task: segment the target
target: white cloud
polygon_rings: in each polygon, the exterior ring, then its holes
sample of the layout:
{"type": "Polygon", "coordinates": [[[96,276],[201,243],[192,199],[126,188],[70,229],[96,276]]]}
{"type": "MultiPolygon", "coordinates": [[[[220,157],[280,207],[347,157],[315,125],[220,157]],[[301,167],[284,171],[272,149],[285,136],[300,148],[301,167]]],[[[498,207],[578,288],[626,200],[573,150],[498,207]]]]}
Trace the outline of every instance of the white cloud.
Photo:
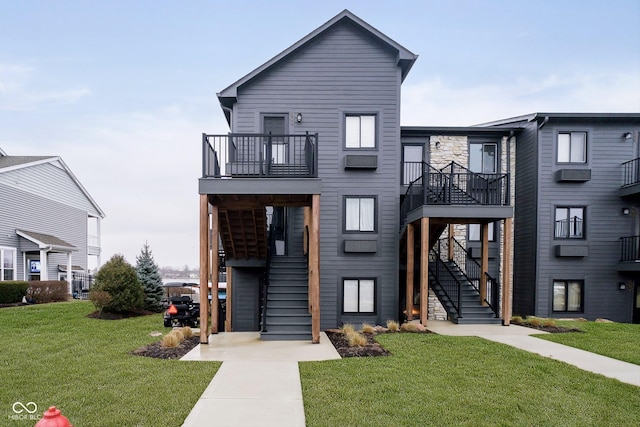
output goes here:
{"type": "Polygon", "coordinates": [[[578,74],[570,76],[551,74],[540,80],[522,78],[500,84],[483,85],[470,87],[452,86],[445,78],[436,77],[414,84],[403,85],[402,118],[402,125],[465,126],[535,112],[640,112],[640,76],[630,73],[599,74],[578,74]]]}
{"type": "Polygon", "coordinates": [[[38,74],[36,69],[19,65],[4,65],[0,64],[0,111],[14,111],[37,110],[76,103],[81,99],[91,94],[91,92],[88,88],[81,86],[69,88],[60,88],[43,90],[39,90],[34,87],[34,83],[38,80],[38,74]]]}

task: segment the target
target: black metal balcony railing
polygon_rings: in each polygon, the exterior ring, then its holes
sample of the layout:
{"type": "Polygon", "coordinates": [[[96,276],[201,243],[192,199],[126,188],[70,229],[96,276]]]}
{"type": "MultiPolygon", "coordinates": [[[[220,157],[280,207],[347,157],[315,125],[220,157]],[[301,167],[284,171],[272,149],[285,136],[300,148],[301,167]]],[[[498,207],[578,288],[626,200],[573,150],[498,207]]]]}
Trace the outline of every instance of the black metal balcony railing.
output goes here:
{"type": "Polygon", "coordinates": [[[640,183],[640,157],[622,164],[623,174],[623,180],[622,187],[623,187],[640,183]]]}
{"type": "Polygon", "coordinates": [[[241,177],[317,177],[317,148],[318,134],[307,134],[300,135],[246,134],[211,135],[203,134],[203,155],[202,178],[241,177]]]}
{"type": "Polygon", "coordinates": [[[620,237],[621,249],[621,253],[620,262],[635,262],[640,260],[640,236],[631,236],[627,237],[620,237]]]}
{"type": "MultiPolygon", "coordinates": [[[[422,205],[481,205],[506,206],[510,205],[509,186],[509,174],[487,174],[475,173],[454,162],[441,169],[436,169],[426,163],[421,162],[422,171],[419,177],[410,183],[401,206],[401,219],[403,220],[410,211],[422,205]]],[[[410,170],[415,174],[415,166],[412,165],[410,170]]]]}

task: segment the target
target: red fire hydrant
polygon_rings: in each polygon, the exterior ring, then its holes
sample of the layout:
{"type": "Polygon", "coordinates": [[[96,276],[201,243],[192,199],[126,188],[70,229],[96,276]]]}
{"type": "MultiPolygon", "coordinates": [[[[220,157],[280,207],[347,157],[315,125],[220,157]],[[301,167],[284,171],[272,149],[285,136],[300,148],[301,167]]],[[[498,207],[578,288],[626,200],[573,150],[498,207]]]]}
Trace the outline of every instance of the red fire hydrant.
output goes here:
{"type": "Polygon", "coordinates": [[[51,406],[43,415],[43,417],[38,421],[34,427],[73,427],[67,418],[61,414],[60,410],[58,410],[55,406],[51,406]]]}

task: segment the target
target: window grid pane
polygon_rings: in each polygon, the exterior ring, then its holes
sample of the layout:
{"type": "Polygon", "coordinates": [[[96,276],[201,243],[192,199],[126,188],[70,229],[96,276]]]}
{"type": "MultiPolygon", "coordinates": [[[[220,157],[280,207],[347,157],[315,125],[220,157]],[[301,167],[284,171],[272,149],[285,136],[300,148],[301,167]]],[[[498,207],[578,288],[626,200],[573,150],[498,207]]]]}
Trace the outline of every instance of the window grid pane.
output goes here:
{"type": "Polygon", "coordinates": [[[360,299],[359,297],[360,305],[360,312],[365,312],[370,313],[374,312],[374,280],[360,280],[360,299]]]}
{"type": "Polygon", "coordinates": [[[374,231],[374,198],[364,198],[360,200],[360,231],[374,231]]]}
{"type": "Polygon", "coordinates": [[[565,293],[566,287],[564,282],[554,282],[553,289],[553,311],[566,311],[566,297],[565,293]]]}
{"type": "Polygon", "coordinates": [[[375,148],[375,116],[370,115],[368,116],[361,116],[360,119],[361,128],[360,129],[360,147],[365,148],[375,148]]]}
{"type": "Polygon", "coordinates": [[[344,297],[343,295],[344,312],[358,312],[358,280],[344,280],[344,297]]]}
{"type": "Polygon", "coordinates": [[[558,149],[557,157],[557,161],[563,163],[570,162],[570,134],[566,133],[560,133],[558,136],[558,144],[557,151],[558,149]]]}
{"type": "Polygon", "coordinates": [[[359,199],[355,198],[346,198],[346,230],[351,231],[358,231],[360,222],[360,206],[359,199]]]}
{"type": "Polygon", "coordinates": [[[581,311],[581,283],[577,282],[568,282],[568,286],[567,311],[581,311]]]}
{"type": "Polygon", "coordinates": [[[346,116],[346,128],[345,132],[346,136],[346,148],[359,148],[360,144],[360,116],[346,116]]]}

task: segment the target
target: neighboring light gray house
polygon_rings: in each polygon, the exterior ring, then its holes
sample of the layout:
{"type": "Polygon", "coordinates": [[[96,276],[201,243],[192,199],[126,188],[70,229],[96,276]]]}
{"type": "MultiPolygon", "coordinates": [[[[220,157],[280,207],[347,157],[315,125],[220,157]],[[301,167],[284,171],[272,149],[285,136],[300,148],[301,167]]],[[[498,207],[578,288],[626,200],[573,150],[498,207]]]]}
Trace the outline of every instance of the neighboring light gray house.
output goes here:
{"type": "MultiPolygon", "coordinates": [[[[227,331],[261,330],[263,339],[319,339],[319,330],[349,323],[385,324],[386,320],[419,317],[422,323],[437,313],[458,322],[510,322],[510,307],[513,199],[511,180],[512,150],[517,129],[449,128],[400,128],[401,85],[418,56],[345,10],[275,57],[217,94],[232,133],[225,135],[203,135],[203,172],[199,183],[201,288],[210,276],[216,289],[218,261],[218,234],[226,256],[227,278],[227,331]],[[461,153],[447,151],[452,143],[461,153]]],[[[219,330],[215,292],[211,318],[212,332],[219,330]]],[[[207,328],[201,328],[201,342],[208,342],[207,328]]],[[[208,323],[207,312],[202,310],[202,324],[208,323]]],[[[205,292],[200,303],[207,304],[205,292]]]]}
{"type": "Polygon", "coordinates": [[[615,321],[640,323],[640,113],[626,114],[535,113],[530,115],[497,121],[486,125],[496,127],[521,127],[515,150],[517,154],[513,307],[516,314],[564,318],[568,317],[607,318],[615,321]]]}
{"type": "Polygon", "coordinates": [[[98,268],[101,264],[100,223],[105,214],[59,156],[11,156],[0,150],[0,238],[0,280],[67,280],[70,284],[70,292],[81,290],[72,288],[72,278],[79,287],[84,275],[98,268]],[[66,273],[70,270],[74,273],[70,276],[66,273]]]}

